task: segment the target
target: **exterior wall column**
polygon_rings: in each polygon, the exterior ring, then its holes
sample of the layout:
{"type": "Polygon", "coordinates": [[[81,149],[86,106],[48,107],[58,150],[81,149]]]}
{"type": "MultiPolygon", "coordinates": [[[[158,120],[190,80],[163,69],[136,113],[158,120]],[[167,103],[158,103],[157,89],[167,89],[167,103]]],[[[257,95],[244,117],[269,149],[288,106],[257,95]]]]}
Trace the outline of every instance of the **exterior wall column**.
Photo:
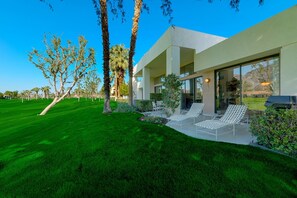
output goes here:
{"type": "Polygon", "coordinates": [[[174,46],[170,46],[166,51],[166,75],[173,74],[171,73],[178,75],[179,77],[180,73],[180,47],[174,46]]]}
{"type": "MultiPolygon", "coordinates": [[[[174,46],[170,46],[166,51],[166,76],[170,74],[176,74],[178,77],[180,74],[180,47],[174,46]]],[[[180,114],[181,102],[180,102],[179,106],[175,109],[175,113],[173,114],[180,114]]]]}
{"type": "Polygon", "coordinates": [[[296,57],[297,51],[297,43],[296,43],[286,46],[281,49],[280,58],[280,95],[297,95],[297,78],[296,76],[297,72],[297,64],[296,66],[297,60],[297,55],[296,57]]]}
{"type": "Polygon", "coordinates": [[[143,99],[145,100],[149,100],[150,98],[151,84],[150,80],[151,82],[150,73],[150,69],[146,67],[144,67],[143,72],[143,99]]]}
{"type": "Polygon", "coordinates": [[[215,90],[216,92],[215,85],[215,80],[214,75],[215,77],[214,71],[209,71],[211,72],[204,73],[203,76],[203,102],[205,105],[203,111],[204,114],[214,114],[215,112],[215,90]],[[208,82],[207,84],[204,80],[207,78],[211,79],[210,80],[209,84],[208,82]]]}

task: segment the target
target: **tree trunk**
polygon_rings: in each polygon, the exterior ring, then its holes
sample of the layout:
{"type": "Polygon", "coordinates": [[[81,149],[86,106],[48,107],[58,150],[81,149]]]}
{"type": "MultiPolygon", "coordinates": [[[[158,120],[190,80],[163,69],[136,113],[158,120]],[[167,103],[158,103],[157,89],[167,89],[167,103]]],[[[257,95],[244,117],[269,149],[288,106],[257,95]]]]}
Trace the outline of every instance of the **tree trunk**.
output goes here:
{"type": "Polygon", "coordinates": [[[117,81],[117,98],[121,97],[120,96],[120,78],[118,78],[117,81]]]}
{"type": "Polygon", "coordinates": [[[125,70],[121,69],[120,68],[118,83],[119,88],[118,93],[119,97],[121,97],[121,93],[120,88],[123,83],[124,76],[125,70]]]}
{"type": "Polygon", "coordinates": [[[118,88],[119,90],[118,83],[118,78],[116,75],[114,79],[115,80],[114,84],[115,88],[115,96],[117,99],[118,95],[118,88]]]}
{"type": "Polygon", "coordinates": [[[139,23],[139,20],[141,12],[142,4],[142,0],[135,0],[134,13],[132,29],[130,44],[129,57],[128,67],[129,71],[129,98],[128,102],[131,106],[133,103],[133,89],[132,85],[133,73],[133,57],[135,53],[135,50],[137,35],[139,23]]]}
{"type": "Polygon", "coordinates": [[[110,103],[110,84],[109,65],[109,58],[110,60],[109,53],[109,39],[108,20],[107,9],[106,0],[100,0],[101,20],[102,37],[103,45],[103,61],[104,81],[104,90],[105,96],[103,113],[109,113],[111,112],[110,103]]]}
{"type": "Polygon", "coordinates": [[[53,102],[49,104],[39,115],[45,115],[52,107],[58,103],[59,99],[58,97],[55,97],[53,101],[51,101],[53,102]]]}
{"type": "Polygon", "coordinates": [[[59,94],[56,93],[56,95],[54,99],[51,104],[46,107],[39,115],[44,115],[55,105],[66,97],[70,92],[75,85],[77,81],[74,81],[68,90],[60,97],[59,98],[59,94]]]}

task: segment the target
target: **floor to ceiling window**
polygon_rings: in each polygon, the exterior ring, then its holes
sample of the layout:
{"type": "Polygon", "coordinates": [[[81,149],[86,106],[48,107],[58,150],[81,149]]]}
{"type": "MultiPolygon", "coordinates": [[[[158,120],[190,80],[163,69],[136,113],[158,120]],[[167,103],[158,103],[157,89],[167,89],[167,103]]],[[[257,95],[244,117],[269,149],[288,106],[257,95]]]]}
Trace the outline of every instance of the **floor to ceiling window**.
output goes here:
{"type": "Polygon", "coordinates": [[[202,77],[196,77],[198,78],[194,78],[186,80],[183,81],[182,90],[181,105],[181,109],[189,109],[191,106],[193,102],[200,103],[202,102],[203,97],[202,84],[203,80],[202,77]]]}
{"type": "Polygon", "coordinates": [[[229,104],[240,104],[240,69],[239,65],[234,67],[228,68],[220,70],[216,72],[217,84],[217,99],[216,104],[217,110],[225,110],[229,104]]]}
{"type": "Polygon", "coordinates": [[[227,106],[230,104],[243,104],[247,105],[250,110],[264,110],[265,108],[264,104],[267,99],[270,95],[279,95],[280,84],[279,80],[280,76],[279,71],[279,57],[275,56],[248,63],[227,68],[216,71],[216,80],[217,84],[216,97],[216,110],[222,111],[226,110],[227,106]]]}
{"type": "Polygon", "coordinates": [[[203,95],[203,79],[202,77],[199,77],[195,78],[195,102],[198,103],[202,103],[203,95]]]}
{"type": "MultiPolygon", "coordinates": [[[[200,103],[202,102],[203,97],[203,93],[202,88],[203,78],[201,77],[197,77],[188,79],[182,81],[183,85],[182,86],[181,108],[182,109],[186,109],[186,110],[190,108],[193,102],[200,103]]],[[[194,63],[191,63],[181,68],[180,69],[180,77],[183,78],[184,78],[194,73],[194,63]]]]}

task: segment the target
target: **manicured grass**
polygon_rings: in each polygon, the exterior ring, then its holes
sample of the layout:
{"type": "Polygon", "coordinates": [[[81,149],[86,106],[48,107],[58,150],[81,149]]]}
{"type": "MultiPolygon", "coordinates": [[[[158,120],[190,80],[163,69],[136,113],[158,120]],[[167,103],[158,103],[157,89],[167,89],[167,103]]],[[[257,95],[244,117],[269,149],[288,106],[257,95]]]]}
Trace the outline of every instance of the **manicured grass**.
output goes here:
{"type": "Polygon", "coordinates": [[[273,153],[248,146],[244,146],[193,139],[164,126],[156,125],[139,121],[140,114],[131,113],[127,114],[115,113],[108,115],[101,114],[103,103],[82,100],[78,102],[74,100],[66,99],[56,106],[45,116],[36,116],[49,101],[44,100],[32,101],[27,101],[23,104],[19,101],[0,100],[0,197],[132,197],[220,197],[225,196],[236,197],[297,197],[297,160],[273,153]]]}

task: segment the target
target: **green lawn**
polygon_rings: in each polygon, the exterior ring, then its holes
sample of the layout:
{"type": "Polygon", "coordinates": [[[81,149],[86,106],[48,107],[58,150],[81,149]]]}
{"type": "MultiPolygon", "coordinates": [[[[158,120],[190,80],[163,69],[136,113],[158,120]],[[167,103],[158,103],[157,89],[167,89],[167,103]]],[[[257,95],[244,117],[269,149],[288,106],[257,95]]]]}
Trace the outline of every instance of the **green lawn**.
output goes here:
{"type": "Polygon", "coordinates": [[[252,147],[205,141],[191,138],[166,127],[138,121],[140,114],[132,114],[114,113],[110,115],[101,115],[103,104],[96,101],[92,102],[81,99],[81,103],[75,100],[66,99],[55,107],[45,116],[36,116],[49,101],[43,100],[22,102],[11,100],[0,100],[0,197],[72,197],[207,197],[220,197],[224,196],[237,197],[297,197],[297,160],[287,157],[252,147]]]}

